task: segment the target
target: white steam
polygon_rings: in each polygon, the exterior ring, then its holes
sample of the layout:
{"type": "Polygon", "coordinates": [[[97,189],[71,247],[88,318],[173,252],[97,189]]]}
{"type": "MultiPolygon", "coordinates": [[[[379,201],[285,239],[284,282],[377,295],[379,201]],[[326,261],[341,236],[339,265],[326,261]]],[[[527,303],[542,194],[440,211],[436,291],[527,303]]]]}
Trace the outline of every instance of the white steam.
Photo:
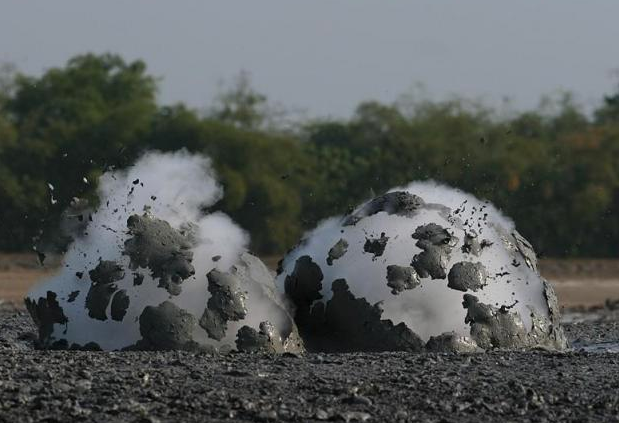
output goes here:
{"type": "Polygon", "coordinates": [[[482,262],[490,276],[487,286],[473,294],[482,302],[496,307],[516,305],[511,309],[518,312],[527,328],[531,328],[530,307],[534,307],[541,316],[548,316],[548,307],[544,297],[542,280],[537,272],[528,267],[514,245],[509,244],[514,227],[514,223],[489,203],[463,192],[434,182],[414,182],[407,186],[395,188],[390,191],[406,191],[420,197],[427,203],[434,203],[449,207],[452,212],[447,216],[436,209],[424,206],[413,218],[382,212],[363,218],[353,226],[343,226],[343,217],[328,218],[305,236],[300,245],[287,255],[283,263],[283,271],[277,278],[278,288],[283,291],[285,279],[294,269],[296,260],[302,256],[310,256],[323,272],[321,301],[326,302],[332,297],[331,284],[335,279],[345,278],[353,295],[358,298],[365,298],[371,305],[380,302],[384,311],[381,319],[390,319],[395,324],[403,322],[425,341],[431,336],[451,331],[468,336],[471,329],[465,323],[466,310],[462,306],[463,292],[449,288],[446,279],[422,278],[420,286],[394,295],[387,285],[386,270],[387,265],[410,266],[414,255],[422,251],[411,236],[417,227],[430,223],[440,224],[459,240],[446,267],[448,272],[454,263],[462,261],[482,262]],[[474,231],[478,236],[478,241],[487,240],[493,244],[483,249],[478,256],[463,252],[461,248],[465,235],[474,231]],[[389,238],[383,254],[373,259],[373,254],[364,251],[365,239],[380,237],[382,232],[389,238]],[[330,266],[327,262],[328,252],[341,238],[348,242],[347,252],[330,266]],[[517,267],[512,264],[516,259],[517,267]]]}

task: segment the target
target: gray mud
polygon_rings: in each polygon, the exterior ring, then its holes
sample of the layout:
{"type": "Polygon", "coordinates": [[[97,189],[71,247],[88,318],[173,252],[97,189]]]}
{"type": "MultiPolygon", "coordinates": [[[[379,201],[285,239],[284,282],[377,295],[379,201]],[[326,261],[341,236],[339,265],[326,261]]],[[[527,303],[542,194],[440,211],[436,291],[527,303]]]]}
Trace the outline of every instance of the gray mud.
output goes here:
{"type": "MultiPolygon", "coordinates": [[[[617,389],[619,358],[618,354],[581,352],[553,353],[543,351],[458,354],[414,353],[369,353],[282,355],[239,353],[224,355],[180,351],[134,352],[46,351],[33,349],[36,329],[25,310],[0,306],[0,421],[20,422],[35,421],[191,422],[214,421],[395,421],[469,422],[520,421],[616,421],[619,410],[619,393],[617,389]]],[[[598,315],[564,326],[570,342],[619,342],[619,326],[617,318],[598,315]]]]}

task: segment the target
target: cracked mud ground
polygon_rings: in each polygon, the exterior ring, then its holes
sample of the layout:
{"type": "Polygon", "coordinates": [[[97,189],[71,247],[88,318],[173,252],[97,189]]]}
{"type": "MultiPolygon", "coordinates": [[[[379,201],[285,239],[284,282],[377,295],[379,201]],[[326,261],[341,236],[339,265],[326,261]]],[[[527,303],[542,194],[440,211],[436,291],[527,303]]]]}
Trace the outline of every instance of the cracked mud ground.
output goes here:
{"type": "MultiPolygon", "coordinates": [[[[244,354],[213,355],[182,352],[135,352],[113,353],[73,351],[39,351],[32,348],[35,330],[25,310],[0,305],[0,422],[43,421],[52,422],[80,421],[165,422],[188,421],[432,421],[436,422],[525,421],[619,421],[619,355],[613,353],[497,352],[483,354],[379,353],[283,355],[279,356],[244,354]]],[[[565,327],[571,341],[588,342],[619,341],[619,325],[615,316],[594,322],[572,323],[565,327]]]]}

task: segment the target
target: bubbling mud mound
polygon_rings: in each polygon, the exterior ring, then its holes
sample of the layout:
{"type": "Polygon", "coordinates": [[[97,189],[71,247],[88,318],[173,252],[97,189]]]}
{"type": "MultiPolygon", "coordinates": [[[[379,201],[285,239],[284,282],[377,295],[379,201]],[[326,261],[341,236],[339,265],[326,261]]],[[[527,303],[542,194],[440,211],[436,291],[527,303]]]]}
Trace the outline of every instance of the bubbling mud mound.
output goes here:
{"type": "Polygon", "coordinates": [[[541,347],[561,350],[568,346],[559,323],[559,312],[553,288],[538,273],[535,253],[532,247],[516,230],[513,223],[491,205],[463,192],[433,183],[414,183],[367,201],[347,216],[328,219],[311,232],[281,261],[277,282],[279,288],[294,302],[296,323],[308,349],[315,351],[426,350],[435,351],[478,351],[499,348],[524,348],[541,347]]]}
{"type": "Polygon", "coordinates": [[[226,216],[220,213],[204,214],[202,210],[218,201],[223,196],[207,158],[182,152],[168,154],[148,153],[126,171],[107,172],[100,180],[99,189],[100,206],[95,210],[82,209],[76,217],[81,225],[64,225],[75,229],[71,234],[74,240],[66,254],[62,271],[33,289],[24,301],[39,331],[39,347],[47,348],[122,350],[204,350],[231,349],[279,352],[304,350],[294,322],[275,286],[274,277],[259,259],[246,252],[247,235],[226,216]]]}

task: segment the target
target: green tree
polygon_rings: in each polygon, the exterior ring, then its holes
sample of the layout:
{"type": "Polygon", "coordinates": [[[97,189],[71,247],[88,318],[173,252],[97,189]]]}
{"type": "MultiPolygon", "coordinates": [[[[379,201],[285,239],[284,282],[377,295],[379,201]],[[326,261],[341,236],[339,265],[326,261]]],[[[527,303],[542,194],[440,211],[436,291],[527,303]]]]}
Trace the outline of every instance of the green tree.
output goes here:
{"type": "Polygon", "coordinates": [[[18,175],[19,192],[28,193],[20,200],[20,196],[8,196],[1,199],[6,221],[19,221],[27,208],[30,223],[19,237],[0,235],[3,248],[27,245],[39,229],[39,222],[48,219],[55,221],[72,197],[92,194],[96,177],[110,166],[123,166],[132,161],[141,149],[156,109],[154,79],[145,73],[146,66],[141,60],[126,64],[120,56],[87,54],[71,59],[64,68],[52,68],[39,78],[18,74],[15,79],[14,94],[6,101],[5,111],[18,132],[15,142],[3,151],[3,163],[13,174],[18,175]],[[51,204],[48,184],[53,185],[56,204],[51,204]]]}
{"type": "Polygon", "coordinates": [[[210,115],[214,119],[224,122],[243,129],[254,130],[258,129],[265,123],[268,113],[268,105],[266,96],[258,92],[252,87],[249,73],[243,70],[236,78],[232,88],[221,93],[216,99],[216,104],[210,115]]]}

